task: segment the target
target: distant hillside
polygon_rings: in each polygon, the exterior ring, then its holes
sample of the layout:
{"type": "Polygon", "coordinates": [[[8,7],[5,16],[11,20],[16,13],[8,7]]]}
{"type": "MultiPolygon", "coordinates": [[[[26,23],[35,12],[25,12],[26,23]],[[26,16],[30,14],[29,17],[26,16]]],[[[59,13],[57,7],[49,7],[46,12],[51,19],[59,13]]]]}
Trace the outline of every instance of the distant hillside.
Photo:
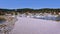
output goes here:
{"type": "Polygon", "coordinates": [[[54,13],[54,11],[57,15],[60,11],[60,8],[56,9],[50,8],[48,8],[36,9],[25,8],[21,9],[1,9],[0,7],[0,14],[3,13],[12,13],[10,12],[18,13],[16,12],[23,13],[28,13],[26,12],[31,13],[54,13]]]}

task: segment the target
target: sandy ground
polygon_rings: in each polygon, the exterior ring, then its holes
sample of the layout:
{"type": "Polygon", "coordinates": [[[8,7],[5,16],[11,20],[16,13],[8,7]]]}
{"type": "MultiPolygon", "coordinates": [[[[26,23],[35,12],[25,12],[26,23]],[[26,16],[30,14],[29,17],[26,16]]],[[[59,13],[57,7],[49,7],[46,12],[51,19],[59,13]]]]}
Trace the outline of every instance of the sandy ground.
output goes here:
{"type": "Polygon", "coordinates": [[[14,28],[11,33],[12,34],[60,34],[60,22],[52,21],[48,20],[36,19],[23,17],[18,17],[18,20],[15,24],[14,28]]]}

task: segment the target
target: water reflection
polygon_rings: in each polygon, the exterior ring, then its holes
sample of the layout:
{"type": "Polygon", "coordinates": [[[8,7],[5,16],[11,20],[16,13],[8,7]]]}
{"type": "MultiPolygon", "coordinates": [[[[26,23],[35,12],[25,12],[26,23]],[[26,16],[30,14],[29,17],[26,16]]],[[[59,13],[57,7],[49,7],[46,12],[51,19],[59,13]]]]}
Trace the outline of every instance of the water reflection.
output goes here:
{"type": "Polygon", "coordinates": [[[6,19],[4,18],[0,18],[0,23],[2,23],[6,22],[6,19]]]}

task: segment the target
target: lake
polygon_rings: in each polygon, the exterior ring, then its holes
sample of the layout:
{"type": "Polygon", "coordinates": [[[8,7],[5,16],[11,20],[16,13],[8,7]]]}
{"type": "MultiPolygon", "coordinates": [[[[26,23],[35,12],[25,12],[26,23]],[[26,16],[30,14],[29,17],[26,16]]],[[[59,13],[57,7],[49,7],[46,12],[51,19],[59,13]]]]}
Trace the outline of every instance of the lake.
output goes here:
{"type": "Polygon", "coordinates": [[[0,20],[0,23],[2,23],[6,22],[6,20],[0,20]]]}
{"type": "Polygon", "coordinates": [[[51,16],[44,16],[42,17],[32,17],[35,18],[39,19],[50,20],[56,20],[60,21],[60,17],[58,16],[59,17],[51,16]]]}

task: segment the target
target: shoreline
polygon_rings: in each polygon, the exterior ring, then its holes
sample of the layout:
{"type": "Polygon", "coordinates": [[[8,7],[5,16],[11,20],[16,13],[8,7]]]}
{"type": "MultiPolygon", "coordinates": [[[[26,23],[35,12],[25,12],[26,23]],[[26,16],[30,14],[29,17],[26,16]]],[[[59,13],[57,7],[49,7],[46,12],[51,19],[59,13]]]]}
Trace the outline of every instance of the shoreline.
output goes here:
{"type": "Polygon", "coordinates": [[[12,29],[11,34],[46,34],[44,33],[49,34],[60,34],[60,22],[52,21],[43,20],[39,19],[27,18],[22,17],[18,17],[17,16],[18,20],[15,24],[15,26],[13,30],[12,29]]]}

